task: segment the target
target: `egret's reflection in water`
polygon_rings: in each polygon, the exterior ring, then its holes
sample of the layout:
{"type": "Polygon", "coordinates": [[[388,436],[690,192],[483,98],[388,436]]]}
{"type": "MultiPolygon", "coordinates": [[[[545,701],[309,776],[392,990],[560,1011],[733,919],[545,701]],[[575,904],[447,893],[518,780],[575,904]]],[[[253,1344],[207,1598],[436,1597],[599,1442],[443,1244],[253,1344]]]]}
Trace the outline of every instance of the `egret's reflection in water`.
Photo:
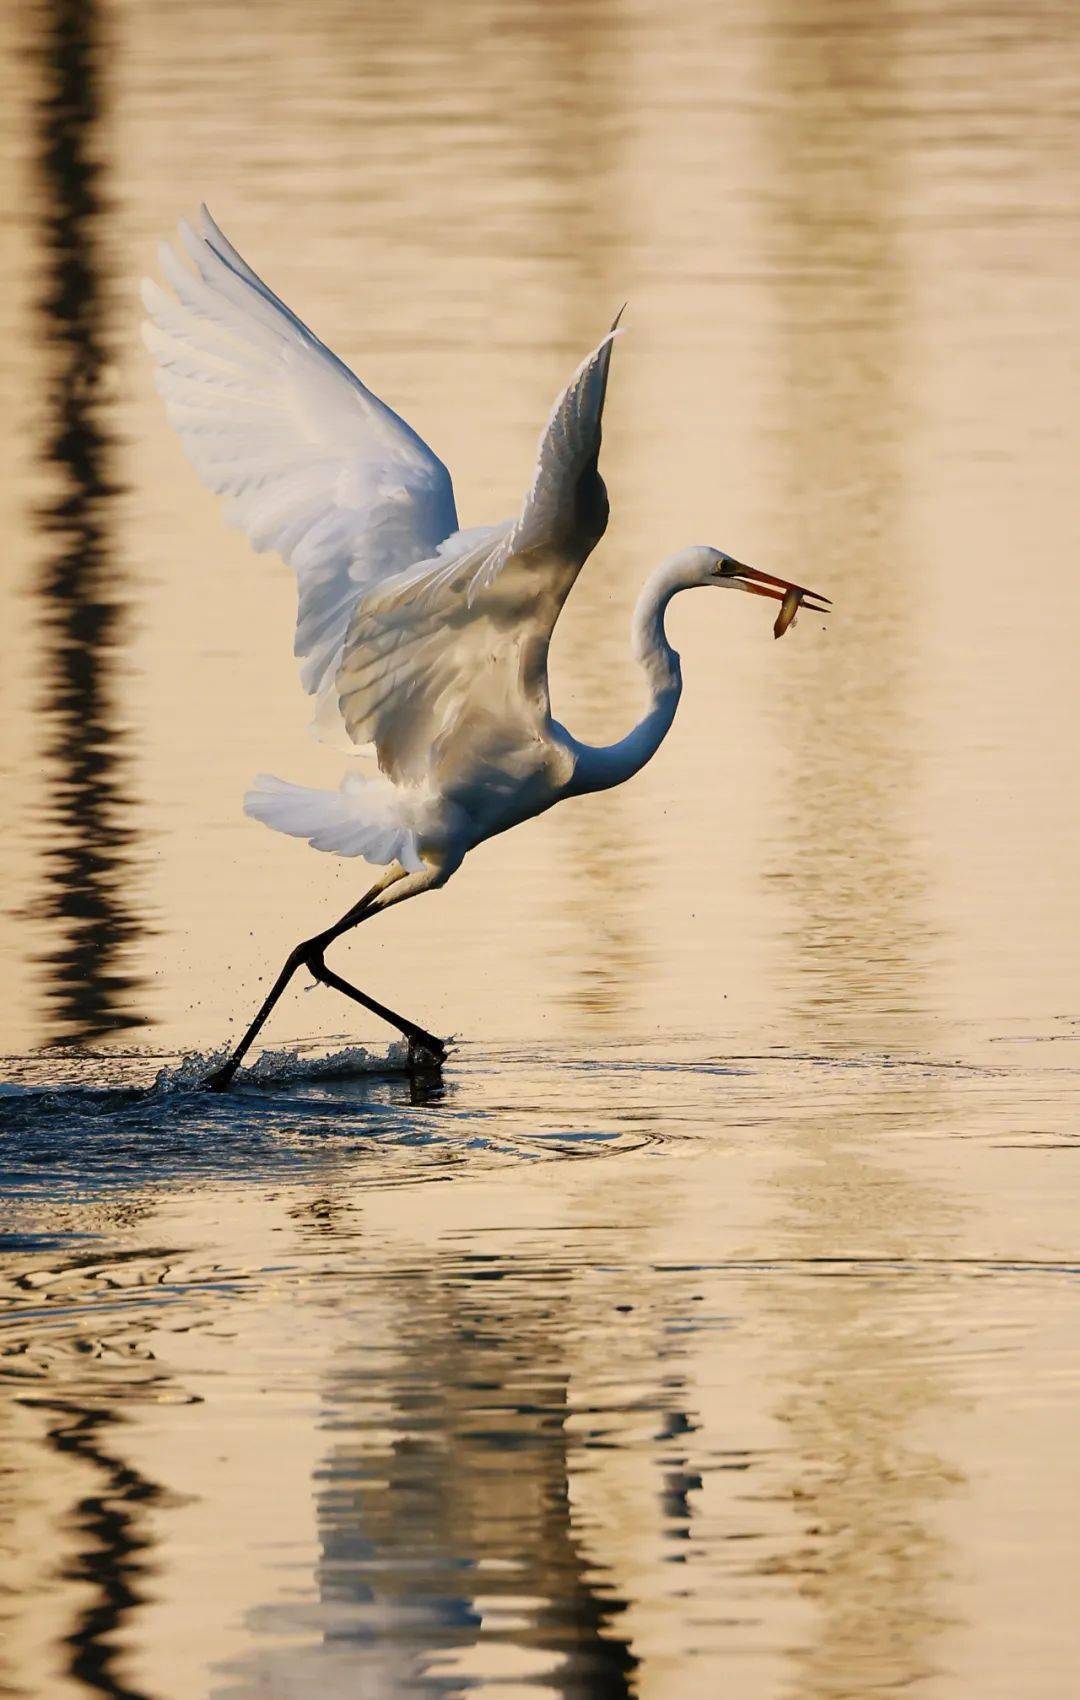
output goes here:
{"type": "MultiPolygon", "coordinates": [[[[469,1254],[458,1263],[389,1275],[385,1299],[391,1344],[378,1377],[373,1379],[369,1342],[341,1352],[324,1388],[327,1451],[314,1483],[321,1552],[317,1568],[319,1605],[299,1608],[296,1628],[308,1632],[309,1652],[289,1661],[294,1684],[306,1662],[309,1685],[341,1694],[366,1681],[383,1694],[459,1693],[472,1672],[514,1680],[540,1679],[547,1691],[566,1696],[625,1696],[636,1662],[619,1627],[625,1604],[609,1580],[591,1572],[571,1517],[571,1409],[565,1335],[574,1279],[494,1255],[469,1254]]],[[[225,1693],[258,1691],[258,1677],[272,1685],[278,1661],[270,1654],[225,1693]]]]}

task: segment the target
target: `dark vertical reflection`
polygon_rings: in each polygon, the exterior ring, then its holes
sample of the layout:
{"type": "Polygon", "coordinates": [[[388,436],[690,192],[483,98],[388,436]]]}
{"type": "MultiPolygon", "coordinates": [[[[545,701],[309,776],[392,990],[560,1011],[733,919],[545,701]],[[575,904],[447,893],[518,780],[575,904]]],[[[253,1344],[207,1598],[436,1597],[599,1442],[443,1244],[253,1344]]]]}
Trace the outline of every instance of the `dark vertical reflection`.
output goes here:
{"type": "MultiPolygon", "coordinates": [[[[82,1232],[8,1232],[0,1235],[0,1695],[48,1700],[55,1694],[104,1696],[111,1700],[150,1700],[126,1669],[158,1565],[160,1514],[176,1502],[165,1487],[135,1462],[128,1432],[133,1412],[189,1400],[148,1342],[160,1326],[160,1309],[127,1302],[133,1291],[156,1292],[171,1279],[171,1252],[88,1248],[88,1219],[100,1230],[108,1220],[128,1228],[152,1203],[129,1194],[111,1215],[83,1198],[78,1206],[82,1232]],[[55,1327],[61,1311],[70,1325],[55,1327]]],[[[27,1201],[16,1184],[14,1216],[27,1201]]]]}
{"type": "Polygon", "coordinates": [[[49,366],[47,464],[56,492],[42,507],[39,519],[50,540],[50,559],[39,585],[46,636],[46,678],[39,707],[48,715],[46,758],[51,794],[45,826],[47,870],[43,917],[59,923],[59,939],[45,955],[51,1042],[87,1041],[140,1023],[127,1007],[136,982],[126,964],[138,925],[130,906],[125,850],[131,834],[121,821],[127,798],[110,685],[113,659],[123,635],[123,611],[116,594],[117,559],[110,546],[109,509],[117,492],[112,473],[113,446],[104,422],[101,397],[108,363],[100,245],[103,18],[95,0],[54,0],[43,13],[41,52],[45,88],[39,105],[42,233],[46,265],[40,302],[49,366]]]}
{"type": "Polygon", "coordinates": [[[73,1521],[79,1537],[78,1553],[65,1572],[65,1580],[86,1585],[90,1597],[66,1642],[70,1651],[70,1674],[91,1692],[117,1700],[148,1700],[144,1690],[129,1686],[120,1675],[117,1637],[127,1617],[143,1598],[139,1585],[151,1540],[140,1529],[141,1508],[159,1499],[159,1487],[103,1446],[103,1437],[119,1420],[109,1412],[67,1403],[57,1403],[58,1420],[47,1438],[56,1451],[92,1469],[96,1486],[74,1506],[73,1521]]]}

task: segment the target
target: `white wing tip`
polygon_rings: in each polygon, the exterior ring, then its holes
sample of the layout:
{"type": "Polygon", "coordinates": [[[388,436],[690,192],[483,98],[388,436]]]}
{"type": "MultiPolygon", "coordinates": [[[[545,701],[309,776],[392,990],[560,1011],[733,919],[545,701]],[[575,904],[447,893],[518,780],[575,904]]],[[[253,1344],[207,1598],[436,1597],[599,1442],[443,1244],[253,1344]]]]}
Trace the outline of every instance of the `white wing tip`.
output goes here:
{"type": "Polygon", "coordinates": [[[159,284],[152,278],[145,276],[141,279],[139,292],[141,300],[146,311],[153,317],[163,301],[167,299],[159,284]]]}
{"type": "Polygon", "coordinates": [[[221,228],[213,217],[206,203],[200,202],[196,221],[199,234],[202,240],[213,247],[216,239],[231,247],[221,228]]]}

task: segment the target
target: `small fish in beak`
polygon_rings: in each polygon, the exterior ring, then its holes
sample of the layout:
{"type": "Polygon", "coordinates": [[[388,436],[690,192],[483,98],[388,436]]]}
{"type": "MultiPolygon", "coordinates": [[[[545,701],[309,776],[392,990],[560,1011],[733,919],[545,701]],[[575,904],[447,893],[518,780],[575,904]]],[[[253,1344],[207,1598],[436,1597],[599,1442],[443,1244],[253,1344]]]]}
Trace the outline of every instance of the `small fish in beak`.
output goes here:
{"type": "Polygon", "coordinates": [[[803,592],[800,588],[792,586],[785,592],[782,603],[773,627],[774,639],[780,639],[792,624],[802,603],[803,592]]]}
{"type": "Polygon", "coordinates": [[[722,570],[723,576],[732,579],[740,588],[753,594],[778,601],[781,605],[773,627],[774,637],[780,639],[792,624],[799,609],[804,605],[815,612],[828,613],[831,609],[830,599],[821,594],[746,565],[728,557],[722,570]]]}

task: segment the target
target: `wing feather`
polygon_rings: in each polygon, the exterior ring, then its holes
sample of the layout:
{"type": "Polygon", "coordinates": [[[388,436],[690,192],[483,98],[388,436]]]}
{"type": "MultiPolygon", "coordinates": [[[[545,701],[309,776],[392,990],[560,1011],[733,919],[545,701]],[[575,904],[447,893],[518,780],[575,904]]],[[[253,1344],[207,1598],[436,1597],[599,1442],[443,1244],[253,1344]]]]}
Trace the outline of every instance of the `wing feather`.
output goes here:
{"type": "MultiPolygon", "coordinates": [[[[505,553],[523,555],[533,550],[560,550],[573,565],[573,573],[563,592],[564,600],[580,567],[605,532],[608,516],[607,494],[598,470],[603,414],[612,351],[623,309],[619,312],[607,335],[583,361],[556,402],[540,440],[532,483],[505,553]]],[[[485,564],[472,591],[473,597],[496,577],[504,562],[495,559],[485,564]]]]}
{"type": "Polygon", "coordinates": [[[298,612],[295,647],[305,688],[315,694],[336,674],[352,610],[363,590],[432,555],[458,525],[449,472],[417,434],[351,372],[264,283],[225,238],[204,207],[196,229],[181,224],[180,239],[193,271],[166,244],[161,251],[162,270],[172,292],[147,279],[142,294],[149,318],[144,330],[170,420],[203,483],[226,499],[228,518],[244,530],[257,550],[278,552],[297,573],[298,612]]]}
{"type": "Polygon", "coordinates": [[[447,774],[498,742],[528,744],[546,732],[548,719],[547,652],[553,626],[581,566],[606,527],[608,501],[598,470],[602,413],[616,324],[580,366],[557,400],[540,441],[533,480],[518,517],[503,524],[447,537],[432,557],[364,590],[354,609],[333,686],[349,736],[356,744],[374,743],[382,769],[395,779],[417,784],[447,774]]]}

